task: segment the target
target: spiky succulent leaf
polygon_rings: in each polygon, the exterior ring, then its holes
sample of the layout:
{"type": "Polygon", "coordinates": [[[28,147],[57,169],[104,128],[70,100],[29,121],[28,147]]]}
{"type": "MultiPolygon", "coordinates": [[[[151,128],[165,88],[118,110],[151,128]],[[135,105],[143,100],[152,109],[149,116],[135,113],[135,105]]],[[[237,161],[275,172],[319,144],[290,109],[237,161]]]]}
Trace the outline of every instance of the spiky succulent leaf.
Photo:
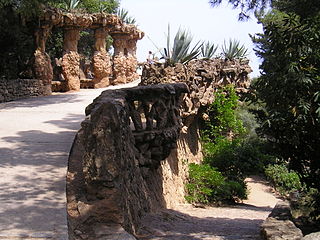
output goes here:
{"type": "Polygon", "coordinates": [[[218,46],[215,46],[215,44],[208,41],[208,42],[202,44],[201,49],[201,57],[204,59],[209,59],[213,58],[215,53],[216,53],[218,46]]]}
{"type": "Polygon", "coordinates": [[[228,47],[225,41],[222,47],[222,53],[224,58],[229,60],[245,58],[247,55],[247,49],[244,45],[240,45],[240,41],[233,39],[235,40],[230,39],[228,45],[228,47]]]}

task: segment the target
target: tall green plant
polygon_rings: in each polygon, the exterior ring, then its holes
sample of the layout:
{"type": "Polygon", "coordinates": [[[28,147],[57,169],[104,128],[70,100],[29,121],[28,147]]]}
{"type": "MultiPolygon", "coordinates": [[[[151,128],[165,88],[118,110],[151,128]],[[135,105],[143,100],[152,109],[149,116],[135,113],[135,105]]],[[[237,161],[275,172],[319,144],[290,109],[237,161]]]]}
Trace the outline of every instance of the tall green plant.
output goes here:
{"type": "MultiPolygon", "coordinates": [[[[258,55],[264,59],[261,65],[262,75],[252,86],[252,100],[255,102],[262,102],[265,106],[265,113],[258,115],[261,125],[260,131],[274,144],[279,153],[284,159],[288,159],[290,168],[298,172],[308,187],[313,187],[320,190],[320,153],[319,149],[320,143],[320,37],[320,11],[316,12],[317,16],[312,16],[304,18],[298,14],[281,12],[274,10],[269,15],[261,17],[260,20],[263,24],[264,28],[264,34],[257,35],[252,39],[256,45],[258,55]]],[[[299,12],[300,5],[297,5],[297,12],[299,12]]]]}
{"type": "Polygon", "coordinates": [[[247,55],[247,50],[248,50],[244,45],[240,45],[240,41],[234,39],[230,39],[228,43],[228,45],[224,40],[224,43],[222,47],[222,56],[226,59],[231,60],[245,58],[247,55]]]}
{"type": "Polygon", "coordinates": [[[206,111],[209,117],[206,121],[204,133],[206,135],[213,141],[220,137],[224,137],[231,136],[235,137],[244,133],[245,130],[241,121],[236,114],[236,110],[238,106],[238,97],[236,93],[235,89],[233,85],[229,85],[225,87],[218,90],[215,94],[215,100],[206,111]]]}
{"type": "Polygon", "coordinates": [[[200,50],[202,45],[200,41],[198,42],[192,47],[193,36],[187,31],[180,28],[176,34],[174,40],[173,44],[171,47],[170,38],[170,27],[168,24],[167,45],[167,46],[162,53],[161,52],[163,58],[165,59],[167,64],[169,65],[173,65],[177,63],[181,63],[184,64],[188,62],[193,59],[197,58],[200,53],[200,50]]]}

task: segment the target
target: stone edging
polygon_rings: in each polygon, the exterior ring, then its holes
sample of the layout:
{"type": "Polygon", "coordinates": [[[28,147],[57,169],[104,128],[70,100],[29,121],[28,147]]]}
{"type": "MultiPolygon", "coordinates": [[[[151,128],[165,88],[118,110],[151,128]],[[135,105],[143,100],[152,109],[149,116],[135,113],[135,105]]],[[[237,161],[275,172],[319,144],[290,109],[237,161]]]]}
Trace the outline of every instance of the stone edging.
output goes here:
{"type": "Polygon", "coordinates": [[[274,208],[269,217],[265,220],[261,226],[261,235],[264,240],[303,240],[303,235],[300,229],[296,227],[292,221],[292,216],[290,210],[290,204],[286,201],[279,201],[274,208]]]}

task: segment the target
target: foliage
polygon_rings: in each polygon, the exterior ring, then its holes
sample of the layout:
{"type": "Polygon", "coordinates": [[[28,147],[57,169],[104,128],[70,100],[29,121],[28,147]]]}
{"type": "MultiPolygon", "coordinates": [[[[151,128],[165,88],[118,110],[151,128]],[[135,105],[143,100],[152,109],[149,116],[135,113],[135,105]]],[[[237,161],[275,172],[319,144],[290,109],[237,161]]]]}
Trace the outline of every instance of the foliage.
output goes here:
{"type": "MultiPolygon", "coordinates": [[[[241,1],[233,0],[227,1],[244,10],[260,10],[264,8],[267,2],[271,3],[272,11],[265,15],[261,13],[257,15],[263,26],[263,34],[257,34],[252,38],[256,46],[256,53],[264,60],[261,65],[262,75],[252,86],[251,93],[251,100],[257,104],[263,104],[263,111],[257,111],[256,115],[261,125],[259,132],[273,144],[277,153],[284,159],[289,161],[289,168],[298,172],[302,182],[306,184],[308,189],[315,188],[319,193],[320,189],[320,153],[318,149],[320,145],[320,40],[320,0],[245,0],[241,1]]],[[[211,0],[212,5],[219,5],[223,0],[211,0]]],[[[314,209],[320,209],[319,197],[313,202],[317,205],[314,209]]]]}
{"type": "Polygon", "coordinates": [[[293,215],[295,218],[299,219],[303,218],[306,223],[304,224],[313,229],[311,230],[317,229],[318,232],[320,229],[320,210],[318,206],[320,206],[320,193],[317,189],[313,188],[309,188],[311,189],[305,190],[299,194],[297,200],[291,203],[293,215]]]}
{"type": "Polygon", "coordinates": [[[213,166],[217,168],[221,172],[230,180],[239,181],[243,181],[247,176],[255,174],[259,174],[263,173],[264,168],[267,164],[272,163],[276,161],[275,157],[269,154],[268,154],[265,142],[257,138],[251,139],[246,139],[240,138],[232,140],[229,140],[225,138],[220,138],[215,141],[215,143],[209,142],[204,143],[204,147],[205,157],[204,162],[213,166]]]}
{"type": "Polygon", "coordinates": [[[320,37],[320,12],[314,17],[303,18],[297,14],[291,13],[281,12],[274,10],[266,16],[260,16],[260,20],[264,27],[264,34],[256,35],[253,39],[257,48],[256,53],[264,59],[261,68],[263,70],[262,75],[252,86],[252,96],[251,100],[255,102],[262,102],[265,106],[265,112],[258,115],[259,120],[261,124],[260,132],[268,137],[269,141],[275,145],[278,152],[285,159],[289,159],[289,167],[298,172],[304,182],[310,187],[320,189],[320,152],[318,148],[320,144],[320,37]]]}
{"type": "Polygon", "coordinates": [[[205,59],[209,59],[213,58],[215,53],[217,50],[218,46],[216,46],[214,45],[216,44],[208,42],[202,44],[201,49],[201,58],[205,59]]]}
{"type": "Polygon", "coordinates": [[[168,24],[167,45],[167,46],[162,53],[161,52],[163,58],[165,59],[167,64],[169,65],[173,65],[176,63],[180,63],[184,64],[197,57],[200,53],[200,49],[202,45],[200,42],[196,43],[191,50],[190,50],[193,39],[192,35],[187,31],[180,28],[176,34],[174,40],[173,44],[171,47],[170,40],[170,27],[168,24]]]}
{"type": "Polygon", "coordinates": [[[86,11],[90,13],[99,12],[113,13],[114,15],[116,12],[116,10],[119,6],[119,1],[117,0],[81,0],[81,2],[79,6],[79,8],[85,9],[86,11]]]}
{"type": "MultiPolygon", "coordinates": [[[[234,8],[240,8],[241,12],[239,14],[239,20],[244,20],[248,18],[249,18],[249,16],[250,12],[259,11],[261,12],[271,5],[272,2],[275,2],[272,0],[227,0],[224,2],[229,2],[227,3],[232,4],[234,8]]],[[[222,0],[210,0],[209,2],[213,7],[218,6],[222,3],[222,0]]]]}
{"type": "Polygon", "coordinates": [[[136,19],[130,16],[128,16],[128,11],[122,8],[118,10],[117,14],[124,23],[129,24],[136,24],[136,19]]]}
{"type": "Polygon", "coordinates": [[[20,16],[11,6],[7,6],[0,9],[0,32],[1,30],[0,39],[0,44],[1,48],[0,55],[0,77],[12,78],[14,79],[18,77],[19,73],[24,71],[30,57],[33,53],[34,48],[33,46],[34,42],[33,37],[30,33],[30,29],[26,25],[16,24],[20,22],[20,16]]]}
{"type": "Polygon", "coordinates": [[[241,121],[237,117],[235,113],[238,105],[238,97],[236,93],[233,85],[229,85],[225,87],[218,90],[215,94],[215,99],[213,103],[209,107],[206,112],[208,118],[205,123],[203,134],[213,141],[217,138],[230,136],[235,137],[240,135],[244,133],[245,131],[241,121]]]}
{"type": "Polygon", "coordinates": [[[246,177],[252,174],[263,173],[264,166],[275,161],[275,157],[269,154],[266,142],[257,137],[255,133],[256,121],[253,115],[248,112],[248,106],[243,103],[239,105],[239,98],[236,93],[234,86],[230,85],[218,90],[215,94],[215,99],[206,112],[208,116],[204,124],[204,128],[201,132],[203,142],[204,162],[218,169],[229,180],[236,181],[242,183],[246,177]],[[244,127],[246,124],[247,128],[244,127]]]}
{"type": "Polygon", "coordinates": [[[89,13],[100,12],[115,13],[115,11],[118,7],[120,3],[116,0],[58,0],[56,1],[52,1],[48,3],[48,5],[54,7],[64,9],[69,11],[73,11],[76,9],[84,11],[89,13]]]}
{"type": "Polygon", "coordinates": [[[225,41],[222,47],[222,56],[226,59],[230,60],[237,59],[245,58],[247,55],[247,50],[244,45],[240,45],[240,41],[233,39],[235,40],[230,39],[228,45],[227,45],[225,41]]]}
{"type": "Polygon", "coordinates": [[[286,165],[282,164],[283,165],[277,165],[279,164],[271,165],[271,164],[266,167],[265,172],[266,175],[268,179],[272,182],[275,187],[281,194],[286,195],[291,192],[293,192],[298,191],[302,189],[302,185],[300,181],[300,179],[297,173],[293,171],[289,171],[286,165]]]}
{"type": "Polygon", "coordinates": [[[213,168],[208,165],[198,165],[193,163],[189,165],[189,182],[186,186],[188,193],[186,197],[187,201],[194,203],[209,203],[230,202],[234,202],[240,199],[244,199],[247,197],[245,189],[240,183],[231,181],[226,181],[222,174],[213,168]]]}
{"type": "Polygon", "coordinates": [[[67,9],[70,10],[77,8],[78,4],[79,6],[80,0],[68,0],[66,1],[67,5],[67,9]]]}

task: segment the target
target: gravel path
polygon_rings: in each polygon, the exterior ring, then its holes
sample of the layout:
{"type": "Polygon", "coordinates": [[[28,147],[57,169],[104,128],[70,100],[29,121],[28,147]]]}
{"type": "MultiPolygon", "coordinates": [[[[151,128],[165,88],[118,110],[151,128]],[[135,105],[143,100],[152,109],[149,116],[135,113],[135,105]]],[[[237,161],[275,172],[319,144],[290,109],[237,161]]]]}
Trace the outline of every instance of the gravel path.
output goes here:
{"type": "MultiPolygon", "coordinates": [[[[43,97],[31,98],[0,104],[0,117],[1,121],[0,136],[0,239],[8,239],[12,240],[31,239],[41,240],[46,239],[67,240],[67,231],[65,181],[69,152],[76,134],[80,128],[80,124],[84,119],[85,107],[105,89],[84,89],[79,92],[64,93],[43,97]]],[[[128,84],[109,87],[110,88],[131,87],[138,84],[138,80],[128,84]]]]}
{"type": "Polygon", "coordinates": [[[143,225],[141,229],[141,234],[138,240],[223,240],[256,240],[260,239],[259,233],[262,222],[266,219],[278,200],[272,193],[272,190],[262,178],[256,177],[246,179],[250,193],[248,199],[242,203],[231,207],[216,207],[196,208],[189,204],[181,205],[173,209],[164,210],[159,213],[147,216],[143,220],[143,225]]]}

